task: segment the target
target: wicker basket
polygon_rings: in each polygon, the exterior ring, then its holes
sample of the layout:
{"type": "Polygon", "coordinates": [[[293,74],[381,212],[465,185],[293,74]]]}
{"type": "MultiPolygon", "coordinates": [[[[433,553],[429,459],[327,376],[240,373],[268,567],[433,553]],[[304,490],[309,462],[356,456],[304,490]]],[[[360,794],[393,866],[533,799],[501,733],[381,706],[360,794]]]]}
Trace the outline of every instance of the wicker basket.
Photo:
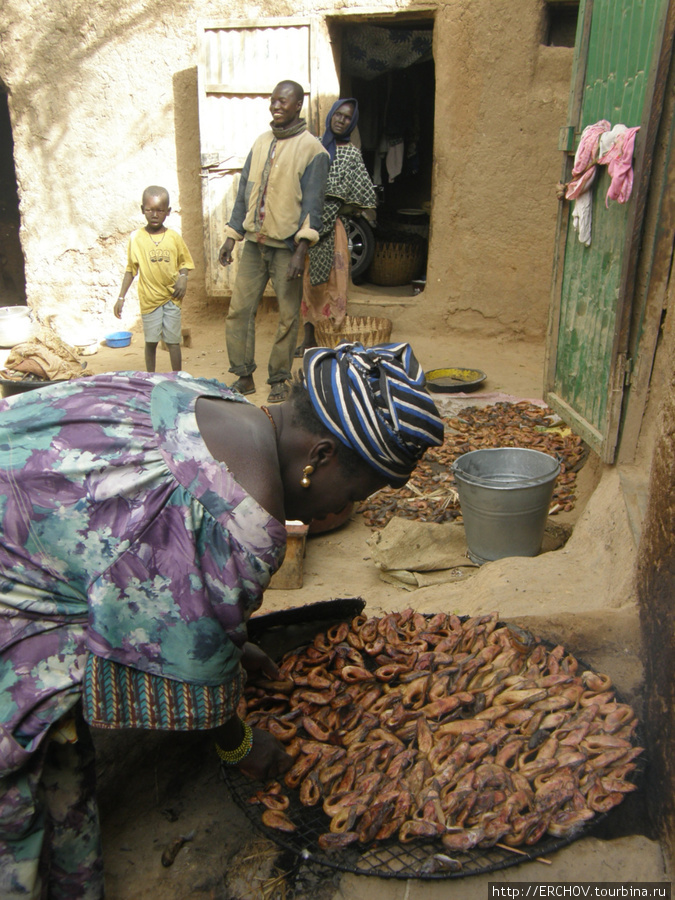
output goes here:
{"type": "Polygon", "coordinates": [[[366,347],[388,342],[391,334],[392,324],[391,320],[387,318],[370,317],[354,317],[346,315],[340,326],[336,327],[330,320],[323,320],[315,324],[315,338],[318,346],[333,348],[342,341],[359,342],[366,347]]]}
{"type": "Polygon", "coordinates": [[[381,240],[377,241],[373,258],[368,275],[370,281],[375,284],[383,286],[396,286],[408,284],[420,275],[424,264],[426,248],[426,242],[417,235],[411,235],[409,240],[398,241],[394,240],[381,240]]]}

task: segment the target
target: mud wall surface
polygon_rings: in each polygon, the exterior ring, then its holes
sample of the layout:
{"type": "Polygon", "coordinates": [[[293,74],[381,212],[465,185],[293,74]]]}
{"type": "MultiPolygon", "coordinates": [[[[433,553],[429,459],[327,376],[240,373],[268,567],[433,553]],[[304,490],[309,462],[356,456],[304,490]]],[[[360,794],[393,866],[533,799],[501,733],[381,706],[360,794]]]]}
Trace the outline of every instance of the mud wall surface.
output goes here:
{"type": "Polygon", "coordinates": [[[44,317],[51,314],[69,321],[69,331],[95,332],[114,324],[111,311],[124,270],[126,241],[131,230],[144,224],[139,211],[142,188],[155,182],[169,188],[173,210],[167,224],[181,230],[198,264],[188,290],[185,314],[208,303],[204,274],[197,90],[197,19],[264,19],[271,16],[333,17],[363,15],[363,23],[382,15],[420,13],[434,20],[436,92],[434,188],[428,285],[423,302],[432,327],[481,328],[487,333],[510,331],[541,339],[545,331],[557,205],[554,188],[562,165],[556,146],[559,127],[565,122],[573,49],[543,46],[545,8],[541,0],[451,0],[421,4],[373,0],[366,6],[340,0],[320,4],[234,0],[226,7],[211,1],[182,0],[158,6],[142,0],[121,5],[110,0],[84,4],[57,0],[49,6],[35,0],[6,0],[0,11],[0,79],[7,86],[14,143],[28,303],[44,317]]]}
{"type": "Polygon", "coordinates": [[[449,327],[478,329],[484,334],[497,333],[505,327],[526,336],[543,336],[543,316],[548,306],[557,209],[555,186],[561,174],[562,156],[557,150],[558,130],[566,121],[573,49],[545,46],[542,41],[543,3],[487,3],[447,4],[439,15],[436,37],[437,92],[435,150],[435,189],[427,292],[449,327]]]}
{"type": "Polygon", "coordinates": [[[646,695],[645,725],[650,749],[649,802],[665,844],[664,851],[669,854],[670,870],[675,872],[675,760],[672,753],[675,739],[675,327],[673,303],[671,299],[661,352],[660,364],[667,374],[666,384],[660,394],[660,428],[652,461],[648,504],[639,552],[637,583],[645,650],[645,673],[646,695]]]}

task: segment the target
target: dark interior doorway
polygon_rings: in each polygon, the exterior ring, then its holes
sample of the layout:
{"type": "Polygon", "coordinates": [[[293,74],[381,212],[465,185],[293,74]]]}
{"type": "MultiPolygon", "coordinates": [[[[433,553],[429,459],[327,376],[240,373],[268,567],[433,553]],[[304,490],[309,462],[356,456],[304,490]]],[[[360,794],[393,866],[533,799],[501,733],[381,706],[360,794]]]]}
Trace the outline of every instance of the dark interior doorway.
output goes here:
{"type": "Polygon", "coordinates": [[[14,158],[14,147],[7,92],[0,80],[0,307],[26,304],[25,263],[20,238],[20,222],[19,203],[14,158]]]}
{"type": "MultiPolygon", "coordinates": [[[[404,257],[410,249],[410,244],[416,242],[419,263],[415,272],[402,261],[400,284],[409,282],[412,277],[423,280],[426,270],[426,260],[432,204],[433,147],[435,104],[435,68],[432,51],[433,19],[397,17],[346,23],[340,28],[340,96],[353,96],[359,103],[359,140],[364,161],[378,192],[377,226],[374,234],[376,245],[386,244],[389,253],[396,243],[405,242],[404,257]]],[[[375,261],[366,271],[359,274],[358,280],[382,284],[375,261]]],[[[394,273],[388,259],[386,268],[394,281],[394,273]]]]}

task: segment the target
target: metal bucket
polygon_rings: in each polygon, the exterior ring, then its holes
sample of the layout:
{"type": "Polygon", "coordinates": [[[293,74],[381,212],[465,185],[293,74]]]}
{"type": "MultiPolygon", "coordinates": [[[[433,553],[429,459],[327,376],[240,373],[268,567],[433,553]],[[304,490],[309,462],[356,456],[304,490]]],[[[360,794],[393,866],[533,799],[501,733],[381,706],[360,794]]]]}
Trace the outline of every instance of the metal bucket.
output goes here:
{"type": "Polygon", "coordinates": [[[472,561],[480,565],[485,562],[512,556],[536,556],[540,551],[555,481],[560,471],[560,463],[557,459],[539,451],[522,448],[492,448],[473,451],[458,457],[451,466],[454,476],[464,522],[469,556],[472,561]]]}

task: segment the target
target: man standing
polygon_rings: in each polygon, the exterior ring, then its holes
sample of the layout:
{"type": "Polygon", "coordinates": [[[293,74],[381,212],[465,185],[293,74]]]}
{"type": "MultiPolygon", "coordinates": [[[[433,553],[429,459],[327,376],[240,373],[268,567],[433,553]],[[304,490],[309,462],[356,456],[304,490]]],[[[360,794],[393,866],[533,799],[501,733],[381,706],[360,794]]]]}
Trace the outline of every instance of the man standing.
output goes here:
{"type": "Polygon", "coordinates": [[[294,81],[282,81],[274,89],[270,102],[271,130],[256,139],[244,165],[232,214],[226,229],[226,239],[219,252],[219,262],[226,267],[232,262],[232,251],[236,241],[244,240],[226,323],[226,340],[231,372],[238,376],[232,387],[244,394],[254,393],[255,349],[255,316],[267,282],[271,279],[279,304],[279,322],[268,365],[268,383],[272,386],[266,402],[281,402],[289,396],[292,363],[298,329],[304,266],[309,246],[318,241],[330,157],[318,140],[309,133],[305,120],[300,117],[304,99],[304,89],[294,81]]]}

